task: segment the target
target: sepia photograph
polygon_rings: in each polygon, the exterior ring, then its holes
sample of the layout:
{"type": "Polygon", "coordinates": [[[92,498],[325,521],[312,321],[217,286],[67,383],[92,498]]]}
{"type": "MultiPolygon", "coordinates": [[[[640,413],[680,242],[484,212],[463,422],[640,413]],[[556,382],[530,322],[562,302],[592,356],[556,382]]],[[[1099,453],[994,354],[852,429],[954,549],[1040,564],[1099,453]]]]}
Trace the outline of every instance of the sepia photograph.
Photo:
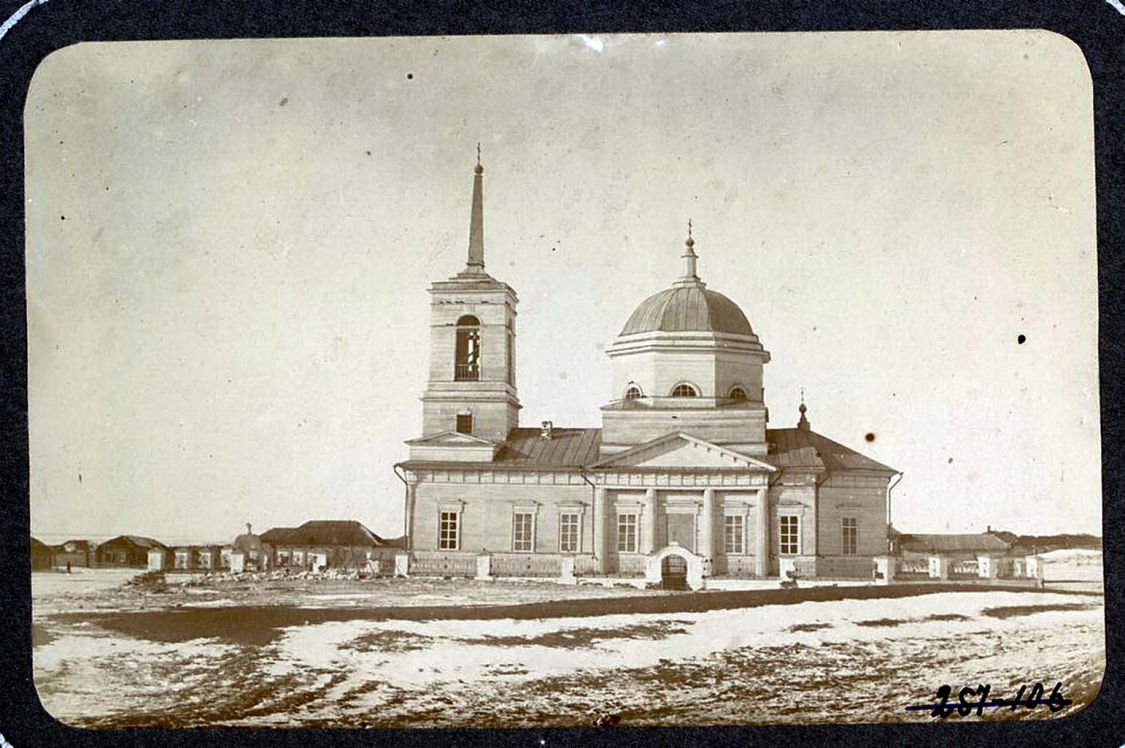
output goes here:
{"type": "Polygon", "coordinates": [[[1097,697],[1106,665],[1092,79],[1080,47],[1049,30],[560,35],[89,42],[61,48],[39,63],[25,105],[32,659],[36,692],[49,715],[71,727],[620,727],[1046,720],[1077,714],[1097,697]]]}

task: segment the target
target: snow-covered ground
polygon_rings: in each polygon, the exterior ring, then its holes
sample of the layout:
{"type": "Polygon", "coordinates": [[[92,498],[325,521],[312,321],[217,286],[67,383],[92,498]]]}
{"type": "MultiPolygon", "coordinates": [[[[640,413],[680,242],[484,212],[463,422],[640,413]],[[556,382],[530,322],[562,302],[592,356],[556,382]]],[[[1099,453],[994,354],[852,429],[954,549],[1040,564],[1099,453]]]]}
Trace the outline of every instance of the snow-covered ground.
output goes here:
{"type": "MultiPolygon", "coordinates": [[[[57,596],[41,592],[36,603],[57,600],[35,613],[41,631],[34,654],[37,687],[47,710],[66,723],[88,726],[171,725],[447,725],[480,726],[583,725],[612,713],[624,724],[689,724],[924,720],[928,714],[904,710],[907,705],[929,703],[938,687],[991,683],[994,696],[1012,696],[1022,683],[1061,681],[1076,710],[1095,696],[1104,666],[1104,614],[1101,596],[1037,592],[968,591],[935,593],[894,599],[850,599],[701,612],[617,615],[519,620],[334,620],[287,627],[260,641],[218,638],[163,642],[111,633],[91,620],[58,620],[41,610],[58,610],[57,596]]],[[[512,590],[452,582],[417,589],[450,602],[451,590],[464,589],[464,599],[478,603],[490,593],[504,603],[512,590]]],[[[354,603],[344,592],[312,592],[316,605],[354,603]]],[[[105,587],[79,596],[77,587],[64,588],[67,602],[105,600],[105,587]]],[[[1034,712],[995,713],[987,719],[1050,717],[1042,707],[1034,712]]],[[[211,605],[229,605],[226,589],[211,605]]],[[[92,587],[102,583],[97,575],[86,578],[92,587]]],[[[197,606],[209,598],[182,599],[197,606]]]]}

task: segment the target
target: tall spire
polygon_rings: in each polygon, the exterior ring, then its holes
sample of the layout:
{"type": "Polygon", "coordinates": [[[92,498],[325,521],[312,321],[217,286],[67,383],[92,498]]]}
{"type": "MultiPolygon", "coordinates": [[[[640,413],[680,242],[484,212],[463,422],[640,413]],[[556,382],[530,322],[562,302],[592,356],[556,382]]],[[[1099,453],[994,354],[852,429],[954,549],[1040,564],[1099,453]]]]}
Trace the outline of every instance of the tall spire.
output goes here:
{"type": "Polygon", "coordinates": [[[680,279],[677,284],[689,284],[693,285],[702,283],[697,274],[697,256],[694,250],[694,239],[692,235],[692,223],[689,218],[687,238],[685,242],[685,250],[681,257],[685,259],[685,273],[680,279]]]}
{"type": "Polygon", "coordinates": [[[484,274],[483,212],[482,182],[483,169],[480,159],[480,143],[477,142],[477,162],[474,169],[474,177],[472,197],[469,242],[467,264],[464,274],[484,274]]]}

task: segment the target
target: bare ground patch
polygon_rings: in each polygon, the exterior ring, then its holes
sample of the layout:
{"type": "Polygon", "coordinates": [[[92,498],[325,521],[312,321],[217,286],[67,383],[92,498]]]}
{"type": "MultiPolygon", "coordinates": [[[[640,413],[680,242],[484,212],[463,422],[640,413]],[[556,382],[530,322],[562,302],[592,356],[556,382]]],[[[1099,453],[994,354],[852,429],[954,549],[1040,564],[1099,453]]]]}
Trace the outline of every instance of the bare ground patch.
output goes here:
{"type": "Polygon", "coordinates": [[[540,646],[573,649],[589,647],[598,642],[603,641],[627,639],[643,639],[660,640],[672,635],[688,633],[689,621],[671,620],[628,625],[614,628],[597,628],[589,627],[566,629],[530,636],[487,636],[475,639],[458,639],[460,642],[493,646],[540,646]]]}
{"type": "Polygon", "coordinates": [[[1083,603],[1061,603],[1058,604],[1015,606],[1002,606],[985,608],[981,611],[983,615],[999,619],[1005,619],[1020,616],[1025,616],[1045,612],[1085,610],[1098,607],[1098,605],[1083,603]]]}

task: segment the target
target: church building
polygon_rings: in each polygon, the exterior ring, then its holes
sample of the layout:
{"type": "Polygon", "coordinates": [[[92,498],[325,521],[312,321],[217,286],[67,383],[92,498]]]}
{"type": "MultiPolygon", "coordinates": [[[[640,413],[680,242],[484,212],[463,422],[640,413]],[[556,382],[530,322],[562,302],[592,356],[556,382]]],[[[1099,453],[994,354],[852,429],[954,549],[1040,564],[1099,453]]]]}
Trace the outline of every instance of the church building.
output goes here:
{"type": "Polygon", "coordinates": [[[539,576],[572,573],[579,576],[652,576],[685,564],[698,577],[785,577],[872,578],[873,557],[888,552],[888,484],[899,472],[813,431],[803,402],[794,428],[769,428],[762,369],[771,358],[739,305],[700,280],[690,223],[680,278],[640,303],[607,350],[613,372],[613,391],[605,394],[600,427],[520,426],[516,363],[517,291],[485,272],[481,164],[474,174],[467,264],[457,275],[432,283],[428,385],[422,398],[423,433],[409,442],[409,459],[395,467],[405,486],[405,528],[411,573],[471,576],[484,566],[492,576],[539,576]]]}

